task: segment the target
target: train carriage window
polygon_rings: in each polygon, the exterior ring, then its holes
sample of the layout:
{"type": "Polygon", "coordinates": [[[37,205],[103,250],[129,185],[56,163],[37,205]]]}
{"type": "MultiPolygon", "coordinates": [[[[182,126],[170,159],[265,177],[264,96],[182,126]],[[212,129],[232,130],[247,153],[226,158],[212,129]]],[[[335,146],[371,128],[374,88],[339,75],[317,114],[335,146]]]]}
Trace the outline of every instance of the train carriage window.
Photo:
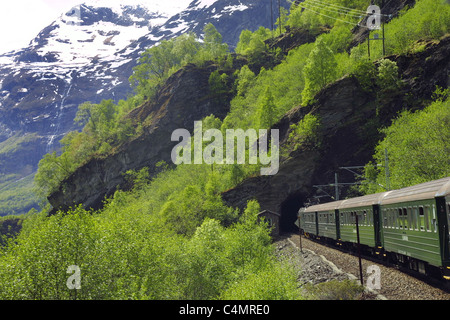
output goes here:
{"type": "Polygon", "coordinates": [[[388,210],[389,214],[389,226],[390,228],[394,228],[395,227],[394,218],[395,214],[394,216],[394,210],[392,209],[390,209],[388,210]]]}
{"type": "Polygon", "coordinates": [[[384,227],[388,228],[390,223],[390,216],[389,218],[390,213],[389,210],[385,209],[382,209],[382,215],[383,227],[384,227]]]}
{"type": "Polygon", "coordinates": [[[398,229],[402,229],[403,227],[403,212],[401,208],[398,209],[397,223],[398,229]]]}
{"type": "Polygon", "coordinates": [[[368,222],[367,212],[365,209],[362,214],[363,225],[367,226],[369,225],[368,222]]]}
{"type": "Polygon", "coordinates": [[[407,210],[408,214],[407,212],[407,222],[409,230],[413,230],[413,214],[412,207],[408,207],[407,210]]]}
{"type": "Polygon", "coordinates": [[[403,213],[403,228],[404,230],[408,229],[408,213],[406,208],[404,208],[402,209],[403,213]]]}
{"type": "Polygon", "coordinates": [[[425,216],[424,218],[426,231],[430,232],[431,231],[430,224],[430,206],[426,205],[428,206],[425,206],[425,216]]]}
{"type": "Polygon", "coordinates": [[[425,230],[424,219],[424,209],[422,205],[420,208],[419,206],[419,214],[417,223],[419,231],[423,231],[425,230]]]}
{"type": "Polygon", "coordinates": [[[390,228],[395,228],[396,224],[396,214],[397,216],[396,210],[391,208],[390,210],[389,208],[390,214],[390,228]]]}
{"type": "Polygon", "coordinates": [[[436,233],[437,231],[437,226],[436,213],[436,209],[434,204],[433,203],[432,210],[432,219],[431,221],[432,231],[436,233]]]}
{"type": "Polygon", "coordinates": [[[383,214],[383,226],[387,228],[390,228],[391,226],[391,214],[390,209],[384,209],[382,210],[383,214]]]}
{"type": "Polygon", "coordinates": [[[417,207],[413,207],[412,210],[411,220],[412,222],[412,227],[414,230],[418,230],[417,226],[418,216],[418,209],[417,207]]]}

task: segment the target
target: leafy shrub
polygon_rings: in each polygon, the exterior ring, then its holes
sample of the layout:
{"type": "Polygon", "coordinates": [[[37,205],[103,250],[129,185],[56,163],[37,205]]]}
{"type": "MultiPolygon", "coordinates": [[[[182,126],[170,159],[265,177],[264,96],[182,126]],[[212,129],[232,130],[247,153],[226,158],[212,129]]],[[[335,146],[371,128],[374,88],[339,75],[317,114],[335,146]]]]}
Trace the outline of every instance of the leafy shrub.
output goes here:
{"type": "MultiPolygon", "coordinates": [[[[388,152],[391,188],[396,189],[445,177],[450,176],[450,168],[448,164],[448,155],[450,151],[447,143],[450,139],[450,131],[448,125],[450,118],[450,99],[437,100],[421,111],[412,112],[404,111],[393,121],[392,125],[382,130],[385,137],[376,147],[374,157],[374,163],[385,165],[385,148],[388,152]]],[[[386,185],[385,169],[375,168],[369,165],[366,169],[365,178],[372,183],[362,184],[362,190],[367,193],[372,193],[384,191],[379,185],[386,185]]]]}

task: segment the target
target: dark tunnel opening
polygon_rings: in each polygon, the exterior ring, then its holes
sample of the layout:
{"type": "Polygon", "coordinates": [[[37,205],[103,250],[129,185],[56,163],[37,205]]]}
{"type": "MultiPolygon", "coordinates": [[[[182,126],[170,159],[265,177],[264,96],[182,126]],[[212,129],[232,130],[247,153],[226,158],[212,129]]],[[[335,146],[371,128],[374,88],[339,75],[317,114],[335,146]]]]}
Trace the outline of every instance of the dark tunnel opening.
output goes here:
{"type": "Polygon", "coordinates": [[[304,203],[304,199],[301,195],[296,193],[291,195],[281,204],[280,211],[280,233],[289,233],[298,232],[299,230],[295,224],[297,217],[298,210],[302,207],[304,203]]]}

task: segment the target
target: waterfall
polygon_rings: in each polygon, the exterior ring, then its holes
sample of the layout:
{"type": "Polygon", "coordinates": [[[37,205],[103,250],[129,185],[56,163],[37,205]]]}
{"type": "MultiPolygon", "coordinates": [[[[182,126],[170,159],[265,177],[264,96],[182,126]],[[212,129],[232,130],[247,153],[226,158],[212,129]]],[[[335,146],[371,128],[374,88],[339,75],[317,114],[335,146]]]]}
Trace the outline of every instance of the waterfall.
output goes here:
{"type": "Polygon", "coordinates": [[[46,153],[50,153],[52,151],[55,140],[55,138],[57,138],[60,133],[61,124],[62,118],[64,113],[65,101],[69,94],[72,88],[72,83],[73,79],[70,75],[70,78],[66,78],[65,81],[66,82],[63,94],[62,93],[60,104],[55,117],[56,122],[50,126],[54,127],[53,133],[49,136],[46,148],[46,153]]]}

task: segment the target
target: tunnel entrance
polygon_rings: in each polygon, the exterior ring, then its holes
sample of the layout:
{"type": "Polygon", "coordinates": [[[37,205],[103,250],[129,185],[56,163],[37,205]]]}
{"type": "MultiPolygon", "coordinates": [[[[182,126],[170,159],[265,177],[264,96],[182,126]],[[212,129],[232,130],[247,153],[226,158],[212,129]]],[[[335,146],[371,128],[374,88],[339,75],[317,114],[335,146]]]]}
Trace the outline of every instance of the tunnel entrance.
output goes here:
{"type": "Polygon", "coordinates": [[[280,233],[287,233],[298,232],[299,230],[295,223],[297,219],[297,214],[299,209],[303,206],[304,202],[304,198],[300,193],[296,193],[291,195],[284,201],[282,203],[280,207],[280,215],[281,213],[280,222],[280,233]]]}

